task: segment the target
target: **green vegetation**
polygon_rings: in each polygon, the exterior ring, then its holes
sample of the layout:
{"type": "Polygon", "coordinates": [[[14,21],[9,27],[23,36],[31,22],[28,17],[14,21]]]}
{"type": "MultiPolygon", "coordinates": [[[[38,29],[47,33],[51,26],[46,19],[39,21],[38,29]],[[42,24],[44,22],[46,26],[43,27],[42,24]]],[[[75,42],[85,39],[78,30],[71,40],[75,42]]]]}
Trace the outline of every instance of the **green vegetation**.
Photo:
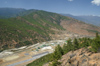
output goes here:
{"type": "Polygon", "coordinates": [[[52,60],[56,61],[56,60],[60,59],[63,54],[63,50],[60,46],[59,44],[55,49],[54,53],[52,55],[52,60]]]}
{"type": "Polygon", "coordinates": [[[42,66],[43,64],[51,61],[51,54],[49,54],[47,55],[42,57],[29,64],[26,66],[42,66]]]}
{"type": "Polygon", "coordinates": [[[64,17],[58,14],[53,13],[49,12],[34,10],[29,10],[31,11],[23,12],[24,15],[25,13],[25,16],[13,18],[4,19],[0,19],[0,41],[1,47],[0,45],[0,50],[3,50],[14,47],[19,47],[27,45],[30,45],[34,43],[45,41],[51,40],[50,39],[49,33],[50,34],[55,34],[55,31],[51,30],[52,29],[64,30],[62,26],[60,26],[60,20],[63,19],[67,19],[67,17],[64,17]],[[31,42],[29,44],[25,41],[31,42]]]}
{"type": "Polygon", "coordinates": [[[62,48],[59,44],[55,49],[54,53],[52,53],[51,58],[52,62],[51,60],[52,64],[49,65],[51,66],[56,66],[61,64],[62,63],[58,62],[59,58],[60,60],[61,58],[64,53],[62,48]]]}
{"type": "Polygon", "coordinates": [[[77,49],[85,47],[86,48],[90,46],[91,46],[90,51],[94,52],[98,52],[98,50],[100,47],[100,35],[99,37],[98,33],[96,33],[96,38],[92,39],[88,38],[82,38],[76,39],[76,37],[73,41],[73,43],[71,39],[68,40],[67,45],[66,43],[63,47],[64,54],[68,53],[66,52],[77,50],[77,49]]]}
{"type": "MultiPolygon", "coordinates": [[[[2,15],[8,15],[7,17],[13,17],[11,18],[4,19],[0,19],[0,46],[1,44],[0,49],[0,51],[11,48],[24,46],[26,45],[30,45],[34,43],[45,41],[51,40],[50,34],[55,34],[56,32],[52,29],[61,30],[66,30],[59,24],[61,24],[61,20],[69,20],[73,21],[74,19],[68,17],[62,16],[58,14],[44,11],[40,10],[30,10],[18,9],[18,12],[16,9],[10,9],[10,11],[12,14],[11,14],[12,16],[10,16],[10,15],[7,11],[7,14],[5,14],[5,13],[1,15],[0,17],[4,17],[2,15]],[[13,13],[14,14],[16,15],[14,16],[19,16],[15,18],[13,16],[13,13]],[[17,13],[14,13],[11,12],[13,10],[17,13]],[[25,42],[27,41],[30,43],[25,42]]],[[[93,31],[92,29],[92,32],[96,32],[98,31],[93,31]]],[[[72,47],[77,46],[75,45],[72,47]]],[[[76,22],[78,22],[77,19],[76,22]]],[[[74,48],[76,49],[78,47],[74,48]]],[[[75,41],[77,42],[76,39],[75,41]]]]}
{"type": "Polygon", "coordinates": [[[98,52],[98,50],[100,47],[100,35],[99,37],[98,33],[96,33],[96,37],[94,39],[86,38],[82,38],[76,39],[76,38],[72,41],[70,38],[67,42],[67,44],[64,44],[62,48],[59,44],[57,47],[56,46],[54,53],[50,54],[38,59],[37,60],[32,62],[33,63],[31,63],[26,66],[41,66],[46,63],[51,62],[53,62],[49,65],[52,66],[57,66],[61,64],[61,63],[57,61],[60,59],[61,59],[62,55],[68,53],[70,51],[74,51],[81,48],[85,47],[86,48],[90,46],[92,48],[89,48],[91,52],[98,52]]]}

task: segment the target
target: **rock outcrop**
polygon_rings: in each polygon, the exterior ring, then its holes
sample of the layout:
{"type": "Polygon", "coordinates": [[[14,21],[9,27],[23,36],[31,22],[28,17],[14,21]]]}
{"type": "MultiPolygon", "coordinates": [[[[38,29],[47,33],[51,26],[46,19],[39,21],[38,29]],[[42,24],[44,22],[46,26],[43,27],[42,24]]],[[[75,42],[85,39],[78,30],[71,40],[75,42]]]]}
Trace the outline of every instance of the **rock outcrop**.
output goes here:
{"type": "Polygon", "coordinates": [[[99,64],[100,60],[100,53],[93,53],[89,51],[89,49],[82,48],[82,49],[77,50],[75,51],[71,51],[64,55],[63,55],[61,60],[58,60],[62,63],[61,66],[100,66],[100,62],[99,64]]]}
{"type": "MultiPolygon", "coordinates": [[[[62,64],[57,66],[100,66],[100,53],[94,53],[89,51],[91,50],[84,48],[80,48],[82,49],[79,49],[75,51],[71,51],[64,55],[62,57],[59,61],[58,59],[58,62],[62,62],[60,63],[62,64]]],[[[48,65],[53,63],[52,62],[50,62],[43,65],[44,66],[50,66],[48,65]]]]}

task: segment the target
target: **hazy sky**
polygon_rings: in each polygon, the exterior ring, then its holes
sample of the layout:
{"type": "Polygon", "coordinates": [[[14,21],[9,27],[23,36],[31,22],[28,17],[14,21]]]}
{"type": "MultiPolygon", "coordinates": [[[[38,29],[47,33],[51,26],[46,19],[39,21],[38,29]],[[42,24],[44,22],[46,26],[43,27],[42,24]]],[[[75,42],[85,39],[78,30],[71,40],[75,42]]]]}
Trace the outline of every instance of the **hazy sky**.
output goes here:
{"type": "Polygon", "coordinates": [[[17,8],[33,9],[37,9],[42,10],[53,12],[60,13],[68,14],[79,15],[99,15],[100,17],[100,0],[0,0],[0,8],[6,7],[17,8]]]}

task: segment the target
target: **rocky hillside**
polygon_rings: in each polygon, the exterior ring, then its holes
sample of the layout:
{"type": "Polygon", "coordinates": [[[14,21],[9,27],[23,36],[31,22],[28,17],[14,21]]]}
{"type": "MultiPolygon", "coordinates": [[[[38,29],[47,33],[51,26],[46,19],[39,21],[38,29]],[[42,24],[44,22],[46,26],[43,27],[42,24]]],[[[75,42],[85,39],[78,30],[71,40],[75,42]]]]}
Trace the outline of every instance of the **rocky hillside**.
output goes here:
{"type": "Polygon", "coordinates": [[[71,33],[79,35],[92,36],[96,33],[94,32],[96,32],[100,33],[100,27],[98,27],[84,23],[72,18],[59,15],[59,14],[43,11],[34,11],[32,12],[31,10],[31,13],[27,13],[26,15],[17,17],[15,18],[4,19],[0,19],[0,46],[1,44],[0,49],[2,50],[10,48],[18,47],[26,45],[28,45],[39,42],[51,40],[55,38],[55,39],[60,39],[60,36],[65,35],[63,38],[66,37],[66,36],[69,31],[70,35],[71,33]],[[59,34],[59,38],[58,37],[59,34]]]}
{"type": "Polygon", "coordinates": [[[75,37],[74,41],[73,39],[68,39],[66,42],[68,43],[64,43],[63,47],[61,44],[56,46],[54,52],[38,59],[27,65],[28,66],[36,66],[34,65],[39,66],[95,66],[93,65],[99,66],[100,64],[99,65],[100,59],[100,55],[99,57],[100,53],[100,48],[99,50],[100,46],[100,35],[99,37],[98,33],[96,33],[96,37],[93,39],[87,38],[85,37],[77,39],[75,37]]]}
{"type": "Polygon", "coordinates": [[[89,50],[85,48],[81,48],[81,49],[71,52],[73,51],[71,51],[64,55],[63,56],[61,60],[58,61],[62,62],[61,66],[100,66],[100,62],[99,64],[100,60],[100,53],[93,53],[89,51],[89,50]]]}
{"type": "MultiPolygon", "coordinates": [[[[75,51],[71,51],[64,55],[63,55],[61,60],[57,60],[62,63],[61,64],[61,65],[58,66],[100,66],[100,62],[99,64],[100,60],[100,53],[93,53],[88,50],[90,49],[82,48],[80,49],[79,49],[75,51]]],[[[42,66],[49,66],[50,63],[47,63],[42,66]]]]}
{"type": "Polygon", "coordinates": [[[77,20],[69,17],[69,20],[61,20],[60,25],[64,27],[62,28],[64,28],[68,31],[78,34],[83,35],[87,35],[90,36],[88,35],[92,36],[96,34],[93,34],[97,32],[100,33],[100,27],[98,27],[88,24],[85,23],[77,20]]]}

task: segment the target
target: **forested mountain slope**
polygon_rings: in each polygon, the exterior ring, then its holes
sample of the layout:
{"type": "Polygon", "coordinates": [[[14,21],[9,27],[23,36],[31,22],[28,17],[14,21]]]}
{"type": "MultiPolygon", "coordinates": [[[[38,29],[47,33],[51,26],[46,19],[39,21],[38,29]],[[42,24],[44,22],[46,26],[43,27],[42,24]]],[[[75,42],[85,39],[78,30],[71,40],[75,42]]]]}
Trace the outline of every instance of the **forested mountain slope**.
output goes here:
{"type": "Polygon", "coordinates": [[[45,41],[52,40],[52,38],[51,37],[58,34],[58,32],[62,31],[66,31],[68,32],[77,34],[82,35],[92,36],[95,35],[95,31],[96,32],[100,33],[100,28],[92,25],[88,24],[85,23],[72,18],[63,16],[58,14],[44,11],[38,10],[39,11],[34,11],[23,16],[16,17],[16,18],[0,19],[0,46],[1,44],[0,49],[2,50],[10,48],[19,47],[26,45],[34,44],[35,43],[45,41]]]}

